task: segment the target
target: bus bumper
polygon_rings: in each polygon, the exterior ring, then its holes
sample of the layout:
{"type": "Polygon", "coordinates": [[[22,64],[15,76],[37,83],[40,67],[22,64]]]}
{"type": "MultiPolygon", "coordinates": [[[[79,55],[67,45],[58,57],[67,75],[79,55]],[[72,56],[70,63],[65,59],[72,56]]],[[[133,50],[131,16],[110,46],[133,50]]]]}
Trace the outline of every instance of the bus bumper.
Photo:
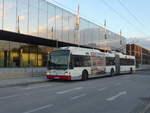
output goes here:
{"type": "Polygon", "coordinates": [[[52,75],[47,75],[47,79],[54,79],[67,80],[71,80],[71,76],[64,76],[52,75]]]}

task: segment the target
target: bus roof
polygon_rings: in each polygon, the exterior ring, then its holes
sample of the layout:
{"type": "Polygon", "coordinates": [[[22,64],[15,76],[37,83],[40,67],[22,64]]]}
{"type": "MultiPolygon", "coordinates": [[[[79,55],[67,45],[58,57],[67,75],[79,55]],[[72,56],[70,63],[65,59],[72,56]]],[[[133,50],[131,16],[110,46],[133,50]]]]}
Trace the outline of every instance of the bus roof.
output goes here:
{"type": "Polygon", "coordinates": [[[90,55],[92,53],[101,53],[107,56],[108,57],[115,57],[116,54],[120,56],[120,58],[124,58],[135,59],[135,56],[127,55],[123,54],[119,52],[113,51],[107,52],[103,52],[99,50],[93,49],[91,49],[79,47],[67,46],[69,47],[62,47],[59,49],[64,50],[70,50],[72,54],[81,55],[85,55],[89,54],[90,55]]]}
{"type": "Polygon", "coordinates": [[[86,55],[92,53],[90,52],[99,53],[104,53],[99,50],[93,49],[84,48],[78,47],[74,47],[68,46],[70,47],[63,47],[60,49],[65,50],[70,50],[72,54],[82,55],[86,55]]]}

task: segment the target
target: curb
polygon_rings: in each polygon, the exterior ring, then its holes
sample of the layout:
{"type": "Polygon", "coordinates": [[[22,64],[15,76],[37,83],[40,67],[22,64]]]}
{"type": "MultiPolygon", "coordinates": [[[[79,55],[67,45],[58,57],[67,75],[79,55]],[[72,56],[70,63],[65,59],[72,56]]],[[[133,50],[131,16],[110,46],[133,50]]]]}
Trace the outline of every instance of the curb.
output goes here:
{"type": "Polygon", "coordinates": [[[1,85],[0,88],[14,87],[16,86],[23,85],[37,84],[40,83],[48,82],[48,80],[41,80],[37,81],[33,81],[29,82],[17,83],[13,84],[1,85]]]}
{"type": "Polygon", "coordinates": [[[150,69],[138,69],[135,71],[149,71],[150,69]]]}

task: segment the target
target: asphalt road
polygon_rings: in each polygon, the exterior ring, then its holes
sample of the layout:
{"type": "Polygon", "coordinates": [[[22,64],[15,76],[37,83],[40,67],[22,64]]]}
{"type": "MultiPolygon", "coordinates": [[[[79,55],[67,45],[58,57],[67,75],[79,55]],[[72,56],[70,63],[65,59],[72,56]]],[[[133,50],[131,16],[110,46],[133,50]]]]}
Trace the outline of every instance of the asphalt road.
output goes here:
{"type": "Polygon", "coordinates": [[[150,113],[150,71],[144,71],[140,72],[136,72],[135,74],[128,74],[119,76],[111,77],[105,77],[87,80],[88,81],[52,81],[44,83],[31,85],[13,87],[9,88],[0,88],[0,113],[150,113]]]}

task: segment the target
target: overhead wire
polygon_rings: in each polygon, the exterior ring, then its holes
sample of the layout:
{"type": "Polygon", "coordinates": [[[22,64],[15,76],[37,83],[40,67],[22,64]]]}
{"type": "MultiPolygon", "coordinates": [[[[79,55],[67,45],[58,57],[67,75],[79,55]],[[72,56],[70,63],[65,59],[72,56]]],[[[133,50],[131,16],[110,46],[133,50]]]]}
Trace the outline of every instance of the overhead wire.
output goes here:
{"type": "MultiPolygon", "coordinates": [[[[128,7],[126,7],[124,3],[120,0],[118,0],[118,3],[129,13],[132,17],[133,19],[134,17],[134,21],[135,19],[137,23],[141,26],[145,28],[146,28],[144,24],[131,12],[128,7]]],[[[149,32],[148,30],[147,32],[149,32]]]]}
{"type": "MultiPolygon", "coordinates": [[[[104,27],[104,24],[100,22],[97,22],[95,23],[95,20],[98,20],[96,18],[91,16],[90,18],[85,15],[86,14],[81,13],[81,17],[85,18],[89,21],[95,24],[100,26],[100,27],[104,27]],[[92,18],[93,18],[93,19],[92,20],[92,18]]],[[[64,8],[71,11],[72,13],[76,14],[76,11],[60,3],[55,0],[50,0],[52,1],[63,8],[64,8]]],[[[113,31],[113,29],[107,26],[108,29],[112,29],[113,31]]]]}
{"type": "MultiPolygon", "coordinates": [[[[129,25],[136,30],[142,34],[146,35],[144,36],[149,36],[147,34],[140,29],[126,18],[124,15],[120,14],[120,12],[119,12],[114,8],[107,2],[105,1],[107,0],[101,0],[103,4],[107,7],[117,15],[129,25]]],[[[101,2],[99,0],[97,1],[101,2]]]]}

